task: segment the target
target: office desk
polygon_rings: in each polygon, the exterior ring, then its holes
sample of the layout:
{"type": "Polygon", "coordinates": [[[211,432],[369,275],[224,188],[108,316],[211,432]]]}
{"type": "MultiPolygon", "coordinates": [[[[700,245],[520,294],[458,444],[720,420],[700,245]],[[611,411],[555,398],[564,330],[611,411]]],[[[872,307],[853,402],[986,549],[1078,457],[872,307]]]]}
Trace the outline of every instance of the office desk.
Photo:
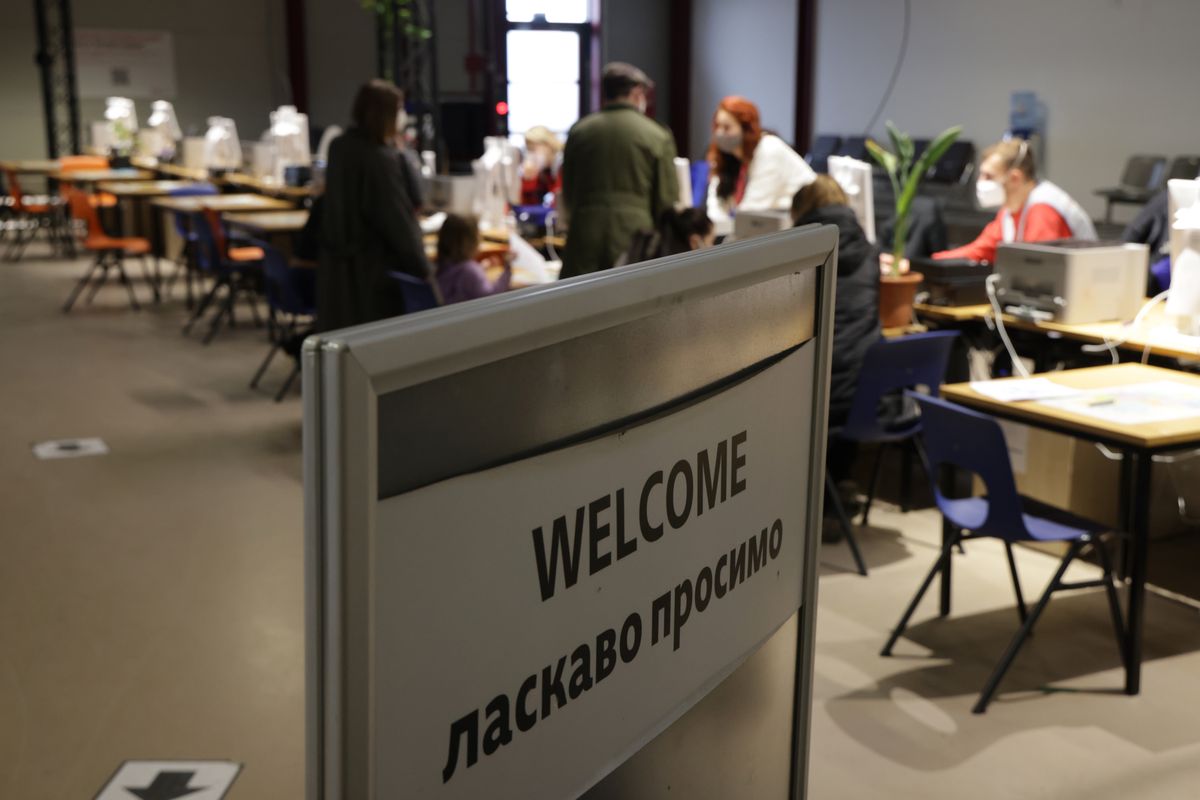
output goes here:
{"type": "Polygon", "coordinates": [[[146,170],[132,168],[128,169],[74,170],[64,171],[60,169],[47,174],[51,178],[65,183],[78,184],[96,184],[109,181],[149,181],[155,178],[154,173],[146,170]]]}
{"type": "Polygon", "coordinates": [[[196,186],[197,182],[182,180],[124,180],[120,181],[103,181],[97,184],[99,191],[106,192],[119,197],[156,197],[165,196],[176,190],[196,186]]]}
{"type": "Polygon", "coordinates": [[[190,168],[179,165],[160,162],[154,158],[135,157],[131,160],[135,167],[154,171],[168,178],[209,182],[208,170],[201,168],[190,168]]]}
{"type": "Polygon", "coordinates": [[[11,160],[9,161],[0,161],[0,170],[11,171],[18,174],[27,174],[46,175],[58,171],[60,167],[60,162],[56,160],[11,160]]]}
{"type": "Polygon", "coordinates": [[[239,186],[252,189],[259,193],[299,200],[316,196],[316,192],[312,186],[294,187],[266,180],[242,173],[233,172],[224,174],[221,179],[225,183],[232,186],[239,186]]]}
{"type": "Polygon", "coordinates": [[[256,235],[267,236],[299,232],[308,222],[310,211],[299,209],[285,211],[238,211],[224,214],[223,219],[231,226],[240,228],[256,235]]]}
{"type": "MultiPolygon", "coordinates": [[[[1161,453],[1200,446],[1200,416],[1171,421],[1134,424],[1120,424],[1031,401],[1003,402],[978,393],[968,383],[944,385],[940,394],[946,399],[998,417],[1108,446],[1124,453],[1121,475],[1121,517],[1131,538],[1127,569],[1129,590],[1126,632],[1126,694],[1137,694],[1140,689],[1147,555],[1148,555],[1152,456],[1161,453]]],[[[1076,389],[1102,389],[1165,381],[1200,389],[1200,377],[1178,371],[1137,364],[1121,364],[1100,367],[1070,370],[1038,376],[1076,389]]],[[[948,564],[942,580],[942,614],[949,613],[950,568],[948,564]]]]}
{"type": "Polygon", "coordinates": [[[258,238],[266,241],[281,252],[291,261],[293,248],[293,235],[304,229],[308,221],[310,212],[306,210],[278,211],[231,212],[223,215],[224,221],[231,227],[243,230],[258,238]]]}
{"type": "Polygon", "coordinates": [[[274,212],[295,211],[295,204],[286,201],[257,194],[220,194],[216,195],[181,197],[163,197],[152,200],[154,206],[171,211],[190,213],[211,209],[221,213],[247,211],[267,211],[274,212]]]}
{"type": "MultiPolygon", "coordinates": [[[[1149,354],[1165,358],[1191,360],[1200,359],[1200,337],[1189,337],[1164,330],[1170,322],[1161,304],[1149,312],[1137,330],[1131,330],[1126,323],[1118,321],[1067,325],[1053,322],[1040,322],[1005,314],[1002,319],[1009,330],[1022,330],[1049,336],[1056,336],[1085,344],[1102,344],[1108,341],[1118,348],[1139,355],[1148,349],[1149,354]]],[[[914,308],[920,318],[952,327],[983,323],[995,315],[989,305],[950,307],[917,304],[914,308]]]]}

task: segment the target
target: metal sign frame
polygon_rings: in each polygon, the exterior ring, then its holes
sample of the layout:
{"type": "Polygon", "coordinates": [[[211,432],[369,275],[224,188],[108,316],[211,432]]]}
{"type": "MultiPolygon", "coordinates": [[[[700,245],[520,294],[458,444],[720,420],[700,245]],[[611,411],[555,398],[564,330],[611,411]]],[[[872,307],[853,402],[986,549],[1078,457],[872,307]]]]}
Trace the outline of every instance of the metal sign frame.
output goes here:
{"type": "Polygon", "coordinates": [[[441,481],[558,449],[662,414],[734,383],[804,345],[814,347],[811,407],[810,452],[805,466],[807,507],[802,603],[798,613],[788,797],[805,797],[817,579],[817,552],[821,525],[828,387],[838,235],[836,228],[812,226],[769,236],[310,338],[303,351],[307,643],[307,780],[309,800],[347,800],[371,797],[366,768],[370,739],[365,653],[370,648],[366,575],[378,501],[441,481]],[[521,406],[522,418],[500,427],[484,413],[464,416],[467,410],[521,406]]]}

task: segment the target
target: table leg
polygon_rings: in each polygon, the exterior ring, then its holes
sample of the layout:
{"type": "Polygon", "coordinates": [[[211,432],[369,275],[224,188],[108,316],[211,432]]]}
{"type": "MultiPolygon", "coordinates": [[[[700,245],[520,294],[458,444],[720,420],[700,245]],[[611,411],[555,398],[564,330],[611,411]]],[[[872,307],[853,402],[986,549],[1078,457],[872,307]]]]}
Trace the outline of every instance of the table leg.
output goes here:
{"type": "Polygon", "coordinates": [[[1131,554],[1133,522],[1132,509],[1132,502],[1135,492],[1133,464],[1135,457],[1130,451],[1123,451],[1119,474],[1118,523],[1127,534],[1117,542],[1117,575],[1120,580],[1127,581],[1129,577],[1129,569],[1131,554]]]}
{"type": "Polygon", "coordinates": [[[1133,489],[1130,534],[1132,538],[1131,547],[1127,634],[1126,685],[1126,694],[1135,695],[1140,691],[1143,632],[1149,529],[1152,458],[1148,452],[1128,452],[1126,457],[1133,459],[1133,489]]]}

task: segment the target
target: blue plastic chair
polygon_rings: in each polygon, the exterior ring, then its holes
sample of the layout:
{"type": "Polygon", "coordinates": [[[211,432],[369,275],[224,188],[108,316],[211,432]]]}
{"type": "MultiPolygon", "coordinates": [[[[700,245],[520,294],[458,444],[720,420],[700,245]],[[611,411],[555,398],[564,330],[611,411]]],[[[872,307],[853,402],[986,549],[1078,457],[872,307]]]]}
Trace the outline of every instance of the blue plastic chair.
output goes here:
{"type": "MultiPolygon", "coordinates": [[[[183,249],[177,262],[183,269],[185,277],[186,307],[190,309],[194,304],[194,294],[193,285],[196,274],[195,251],[198,235],[191,224],[190,215],[184,212],[173,212],[172,221],[176,232],[183,243],[183,249]]],[[[218,193],[217,187],[207,183],[198,183],[193,185],[176,188],[168,193],[168,197],[181,197],[210,196],[218,193]]],[[[179,275],[179,268],[172,275],[167,290],[172,288],[179,275]]]]}
{"type": "MultiPolygon", "coordinates": [[[[946,371],[951,348],[957,335],[956,331],[936,331],[888,339],[879,339],[865,354],[846,422],[829,430],[829,436],[864,444],[879,444],[861,524],[866,527],[877,486],[885,450],[889,445],[911,442],[919,452],[920,442],[915,436],[921,431],[921,419],[915,415],[907,421],[880,418],[880,406],[886,396],[919,386],[926,387],[931,395],[936,395],[946,371]]],[[[867,575],[867,569],[853,534],[851,523],[838,495],[831,475],[826,473],[826,495],[835,511],[860,574],[867,575]]],[[[909,471],[906,463],[903,475],[903,497],[908,497],[909,471]]]]}
{"type": "Polygon", "coordinates": [[[258,294],[265,252],[258,246],[235,246],[230,243],[220,214],[210,209],[192,214],[190,227],[196,233],[195,262],[200,274],[210,274],[213,278],[213,286],[200,302],[183,329],[184,334],[189,333],[193,325],[218,298],[224,288],[225,294],[210,322],[208,331],[203,340],[204,345],[210,344],[224,321],[228,320],[230,327],[235,325],[235,305],[239,294],[247,299],[257,326],[261,324],[257,304],[258,294]]]}
{"type": "Polygon", "coordinates": [[[437,307],[441,304],[437,291],[431,280],[424,279],[399,271],[393,271],[388,273],[391,278],[397,282],[402,294],[405,314],[413,313],[437,307]]]}
{"type": "Polygon", "coordinates": [[[954,531],[880,654],[888,657],[934,577],[947,566],[955,546],[966,539],[997,538],[1004,542],[1017,601],[1017,612],[1022,623],[988,680],[972,711],[984,714],[998,686],[1053,594],[1063,589],[1105,588],[1122,661],[1126,659],[1126,641],[1109,554],[1098,538],[1107,529],[1100,524],[1018,494],[1004,436],[999,424],[991,417],[941,399],[909,393],[920,406],[929,471],[934,475],[942,466],[963,470],[978,476],[986,487],[986,497],[951,498],[944,495],[935,482],[935,502],[954,531]],[[1026,609],[1011,544],[1024,541],[1071,542],[1060,566],[1032,611],[1026,609]],[[1087,545],[1093,546],[1104,573],[1100,580],[1067,583],[1062,580],[1068,567],[1087,545]]]}
{"type": "Polygon", "coordinates": [[[691,161],[690,166],[693,206],[697,208],[705,208],[707,200],[710,171],[710,166],[705,159],[691,161]]]}
{"type": "MultiPolygon", "coordinates": [[[[268,306],[268,334],[270,349],[251,381],[250,388],[255,389],[278,351],[298,344],[303,335],[300,330],[301,324],[312,325],[316,317],[316,270],[291,266],[282,252],[266,243],[256,240],[252,243],[263,250],[264,291],[268,306]]],[[[275,396],[275,402],[280,402],[289,390],[301,371],[298,357],[291,372],[275,396]]]]}

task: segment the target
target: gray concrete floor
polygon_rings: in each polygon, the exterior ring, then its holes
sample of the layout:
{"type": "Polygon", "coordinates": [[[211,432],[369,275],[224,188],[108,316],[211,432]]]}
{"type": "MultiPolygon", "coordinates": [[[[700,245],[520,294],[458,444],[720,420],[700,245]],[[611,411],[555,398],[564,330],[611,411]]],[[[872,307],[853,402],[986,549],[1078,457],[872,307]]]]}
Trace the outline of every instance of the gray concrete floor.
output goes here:
{"type": "MultiPolygon", "coordinates": [[[[246,385],[264,350],[262,332],[242,327],[205,346],[178,333],[184,317],[179,299],[134,314],[119,287],[102,289],[95,303],[64,316],[57,309],[85,264],[47,261],[35,248],[22,264],[0,263],[0,587],[0,798],[90,798],[125,759],[231,759],[245,764],[229,798],[303,797],[303,654],[300,408],[295,394],[277,406],[269,397],[288,370],[281,360],[257,393],[246,385]],[[103,436],[113,452],[98,458],[38,462],[29,451],[34,441],[71,436],[103,436]]],[[[929,600],[892,660],[877,656],[884,638],[934,557],[939,518],[928,510],[903,515],[884,505],[861,538],[873,571],[868,579],[840,570],[850,562],[844,545],[825,548],[820,599],[810,798],[1195,798],[1200,792],[1200,613],[1157,597],[1149,601],[1143,695],[1132,698],[1115,693],[1123,678],[1099,592],[1059,596],[985,717],[969,714],[974,697],[1017,623],[1001,548],[979,542],[958,558],[954,612],[937,621],[929,600]]],[[[1018,556],[1030,596],[1046,581],[1056,563],[1046,555],[1025,551],[1018,556]]]]}

